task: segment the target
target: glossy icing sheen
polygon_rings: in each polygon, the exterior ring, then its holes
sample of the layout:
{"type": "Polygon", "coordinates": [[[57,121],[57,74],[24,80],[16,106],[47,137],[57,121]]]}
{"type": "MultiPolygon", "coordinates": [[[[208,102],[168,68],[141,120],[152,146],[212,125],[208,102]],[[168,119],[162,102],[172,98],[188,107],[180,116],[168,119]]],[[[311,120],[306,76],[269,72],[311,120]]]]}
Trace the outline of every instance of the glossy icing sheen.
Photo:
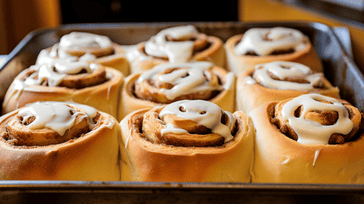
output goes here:
{"type": "Polygon", "coordinates": [[[191,62],[193,63],[170,64],[163,64],[156,66],[151,70],[144,72],[138,79],[139,84],[141,82],[149,79],[154,80],[158,73],[160,73],[168,69],[182,67],[186,69],[179,69],[167,74],[162,75],[158,75],[160,81],[173,84],[175,86],[170,89],[161,88],[161,92],[165,94],[168,99],[173,100],[181,95],[196,92],[208,90],[217,90],[230,89],[232,85],[233,78],[233,74],[229,73],[226,81],[226,86],[222,86],[214,87],[210,86],[206,83],[206,79],[205,74],[208,78],[209,73],[205,71],[211,69],[213,64],[209,62],[191,62]]]}
{"type": "Polygon", "coordinates": [[[162,30],[157,35],[153,36],[150,40],[145,43],[145,52],[149,55],[160,57],[168,57],[170,63],[182,63],[186,62],[191,58],[193,50],[193,43],[192,39],[197,37],[199,33],[195,27],[191,25],[183,26],[174,27],[162,30]],[[186,40],[184,41],[167,41],[166,36],[170,36],[176,40],[186,40]]]}
{"type": "Polygon", "coordinates": [[[36,64],[40,65],[43,64],[49,64],[53,66],[56,64],[63,64],[65,60],[68,64],[71,62],[76,63],[91,61],[96,61],[96,56],[90,53],[86,53],[79,58],[71,55],[67,53],[68,48],[69,49],[94,48],[107,48],[112,46],[112,42],[107,36],[103,36],[89,33],[79,32],[72,32],[72,33],[65,35],[61,38],[59,43],[53,46],[49,52],[47,49],[42,50],[39,54],[37,58],[36,64]]]}
{"type": "Polygon", "coordinates": [[[76,74],[83,70],[87,72],[87,73],[91,73],[98,68],[98,64],[88,62],[93,61],[96,57],[90,54],[86,54],[79,58],[77,57],[68,55],[66,52],[60,52],[57,46],[53,46],[51,51],[43,50],[39,54],[35,65],[28,68],[36,71],[33,73],[23,81],[19,79],[14,80],[16,90],[23,90],[26,86],[33,85],[40,85],[44,80],[48,80],[48,86],[52,87],[56,87],[62,80],[65,77],[69,74],[76,74]]]}
{"type": "Polygon", "coordinates": [[[258,65],[254,68],[256,69],[253,75],[253,78],[259,81],[260,84],[266,87],[276,89],[306,90],[314,89],[314,87],[321,87],[324,82],[324,78],[323,73],[319,73],[313,74],[310,68],[302,64],[290,62],[277,61],[258,65]],[[310,83],[299,83],[287,81],[283,81],[288,77],[292,78],[301,79],[308,81],[310,83]],[[272,79],[269,72],[279,78],[279,80],[272,79]]]}
{"type": "MultiPolygon", "coordinates": [[[[22,123],[31,117],[35,117],[35,120],[27,126],[30,129],[37,129],[48,128],[53,130],[59,134],[59,135],[63,136],[65,132],[73,126],[77,115],[83,115],[89,119],[89,125],[91,130],[93,125],[90,119],[96,116],[96,109],[91,107],[87,107],[84,112],[79,112],[65,103],[61,102],[37,102],[28,105],[25,107],[19,110],[18,115],[22,117],[23,119],[22,123]]],[[[83,104],[79,106],[85,108],[83,104]]]]}
{"type": "MultiPolygon", "coordinates": [[[[235,123],[235,120],[231,113],[224,111],[229,118],[228,126],[221,123],[222,109],[215,104],[207,101],[201,100],[182,100],[168,105],[160,112],[159,117],[163,120],[164,115],[171,114],[176,115],[177,117],[191,120],[208,128],[214,133],[218,134],[225,138],[225,143],[233,139],[233,136],[231,135],[231,131],[235,123]],[[180,107],[183,107],[185,111],[181,111],[180,107]]],[[[182,129],[175,127],[170,124],[166,124],[164,129],[162,130],[162,134],[169,132],[172,132],[178,134],[185,133],[186,131],[182,129]]]]}
{"type": "Polygon", "coordinates": [[[96,56],[93,55],[88,53],[78,58],[78,57],[70,55],[66,52],[63,50],[59,49],[58,45],[54,45],[49,52],[47,49],[43,49],[39,54],[37,58],[36,64],[38,65],[47,64],[54,66],[57,64],[70,63],[75,63],[77,62],[82,63],[80,62],[85,63],[89,61],[93,61],[96,60],[96,56]]]}
{"type": "Polygon", "coordinates": [[[254,28],[250,29],[244,33],[242,40],[235,46],[235,53],[238,55],[244,55],[250,51],[254,51],[257,55],[262,56],[266,56],[271,54],[272,52],[280,50],[285,50],[294,49],[295,51],[303,49],[308,41],[308,38],[299,31],[291,28],[276,27],[274,28],[254,28]],[[269,40],[264,39],[266,35],[269,40]]]}
{"type": "Polygon", "coordinates": [[[346,135],[352,130],[353,126],[353,122],[350,120],[348,111],[339,101],[333,98],[328,97],[317,94],[307,94],[295,98],[288,102],[283,106],[282,111],[283,120],[289,122],[289,124],[298,135],[298,142],[304,144],[328,144],[330,136],[334,133],[338,133],[346,135]],[[321,110],[336,111],[338,114],[338,119],[336,123],[332,125],[322,125],[316,122],[304,118],[309,111],[321,110]],[[302,105],[303,111],[300,117],[295,117],[295,110],[302,105]],[[318,101],[325,101],[330,102],[333,104],[323,103],[318,101]]]}
{"type": "Polygon", "coordinates": [[[71,33],[63,36],[60,40],[60,41],[59,45],[60,49],[70,49],[68,48],[76,49],[82,47],[95,47],[106,48],[111,46],[112,44],[111,40],[106,36],[98,35],[90,33],[82,32],[73,32],[71,33]]]}
{"type": "Polygon", "coordinates": [[[89,64],[89,63],[82,61],[70,61],[66,60],[58,61],[54,63],[54,66],[47,64],[38,65],[34,65],[29,68],[36,71],[24,80],[18,79],[14,80],[16,90],[21,90],[30,85],[40,85],[43,81],[48,80],[48,87],[55,87],[59,85],[64,77],[65,77],[69,74],[74,74],[78,73],[82,70],[84,70],[88,73],[91,73],[98,68],[98,65],[94,63],[89,64]]]}

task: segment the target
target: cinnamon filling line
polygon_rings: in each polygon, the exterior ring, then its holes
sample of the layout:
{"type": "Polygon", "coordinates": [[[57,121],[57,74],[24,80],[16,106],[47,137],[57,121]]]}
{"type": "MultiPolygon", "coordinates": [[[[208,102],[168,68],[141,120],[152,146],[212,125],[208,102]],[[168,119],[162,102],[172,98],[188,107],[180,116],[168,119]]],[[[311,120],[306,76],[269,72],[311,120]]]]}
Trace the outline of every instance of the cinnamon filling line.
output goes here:
{"type": "MultiPolygon", "coordinates": [[[[316,100],[313,100],[321,104],[327,104],[320,107],[312,108],[303,101],[302,104],[297,103],[293,111],[291,110],[293,116],[287,116],[287,113],[281,113],[286,111],[281,107],[285,105],[280,103],[275,103],[268,107],[268,115],[269,113],[271,123],[276,126],[279,130],[281,132],[290,138],[297,141],[301,140],[301,143],[310,144],[342,144],[357,139],[362,131],[363,125],[363,114],[358,111],[355,107],[333,100],[331,101],[323,100],[329,97],[320,97],[316,100]],[[322,128],[322,131],[328,129],[333,129],[329,135],[325,137],[319,128],[322,128]],[[291,117],[298,121],[300,118],[300,123],[305,123],[305,125],[298,125],[288,119],[286,119],[291,117]],[[329,107],[332,106],[339,106],[338,110],[334,108],[320,109],[323,107],[329,107]],[[307,129],[307,133],[304,131],[301,129],[307,129]]],[[[302,98],[306,98],[308,97],[303,95],[302,98]]],[[[300,99],[303,100],[307,99],[300,99]]]]}

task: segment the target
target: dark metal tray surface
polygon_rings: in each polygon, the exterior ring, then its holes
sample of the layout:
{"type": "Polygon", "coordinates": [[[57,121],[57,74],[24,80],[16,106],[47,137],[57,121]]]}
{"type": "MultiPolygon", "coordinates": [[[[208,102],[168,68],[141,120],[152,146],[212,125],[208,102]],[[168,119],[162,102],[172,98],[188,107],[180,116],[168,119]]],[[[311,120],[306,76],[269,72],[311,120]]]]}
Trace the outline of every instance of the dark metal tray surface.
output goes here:
{"type": "MultiPolygon", "coordinates": [[[[26,203],[30,202],[73,203],[230,203],[234,202],[257,203],[304,203],[313,201],[331,203],[364,203],[364,185],[335,185],[313,184],[273,184],[265,183],[261,184],[249,183],[185,183],[131,182],[96,182],[74,181],[0,181],[0,203],[26,203]]],[[[35,63],[36,58],[41,49],[47,48],[58,42],[62,36],[73,31],[84,31],[109,36],[113,41],[122,45],[133,45],[148,39],[162,29],[167,27],[188,24],[195,25],[200,32],[219,37],[224,41],[234,35],[242,33],[252,27],[270,27],[279,26],[295,28],[301,31],[309,37],[324,65],[324,74],[333,85],[339,87],[341,96],[363,111],[364,107],[364,78],[363,74],[342,46],[331,28],[324,24],[313,22],[291,21],[293,22],[254,22],[250,23],[236,22],[181,22],[159,23],[117,23],[95,24],[78,24],[64,25],[51,29],[39,29],[28,34],[14,49],[7,57],[6,61],[0,68],[0,101],[2,101],[8,87],[17,74],[24,69],[35,63]]]]}

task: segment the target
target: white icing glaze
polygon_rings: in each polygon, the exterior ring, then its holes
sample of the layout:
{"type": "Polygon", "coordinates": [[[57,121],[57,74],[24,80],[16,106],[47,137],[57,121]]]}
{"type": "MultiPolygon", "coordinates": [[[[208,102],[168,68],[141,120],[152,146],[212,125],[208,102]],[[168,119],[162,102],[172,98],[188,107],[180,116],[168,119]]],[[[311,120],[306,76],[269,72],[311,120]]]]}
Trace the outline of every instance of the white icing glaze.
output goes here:
{"type": "Polygon", "coordinates": [[[307,37],[299,31],[291,28],[276,27],[274,28],[254,28],[250,29],[244,33],[242,40],[236,45],[234,50],[237,55],[243,55],[250,51],[254,51],[257,55],[261,56],[265,56],[269,55],[274,51],[279,50],[283,50],[294,49],[295,51],[303,49],[308,41],[307,37]],[[267,36],[271,40],[264,40],[264,36],[267,36]]]}
{"type": "Polygon", "coordinates": [[[259,81],[261,85],[269,88],[278,89],[304,90],[312,90],[316,86],[322,86],[324,82],[324,78],[323,73],[319,73],[313,74],[312,70],[308,67],[302,64],[292,62],[282,61],[269,62],[271,63],[260,64],[255,66],[255,71],[253,75],[253,78],[259,81]],[[299,79],[304,79],[310,83],[300,83],[285,81],[280,81],[285,79],[289,77],[293,77],[299,79]],[[281,80],[275,80],[269,75],[269,71],[270,72],[281,80]]]}
{"type": "Polygon", "coordinates": [[[251,76],[247,76],[245,79],[243,86],[245,84],[251,84],[249,85],[256,84],[257,83],[255,79],[254,80],[251,76]]]}
{"type": "Polygon", "coordinates": [[[226,76],[226,81],[224,85],[223,86],[225,90],[229,90],[233,88],[234,84],[235,76],[233,72],[229,72],[226,76]]]}
{"type": "MultiPolygon", "coordinates": [[[[49,65],[54,66],[58,64],[66,64],[64,63],[71,64],[71,65],[68,66],[72,66],[72,62],[73,63],[77,63],[79,64],[81,63],[92,62],[96,60],[96,56],[89,53],[85,53],[83,56],[79,57],[69,55],[68,53],[63,50],[59,49],[57,45],[54,45],[50,51],[46,49],[41,50],[41,51],[38,55],[36,62],[36,65],[48,64],[49,65]]],[[[77,66],[75,65],[73,65],[73,66],[77,66]]]]}
{"type": "Polygon", "coordinates": [[[83,114],[88,118],[96,115],[96,110],[90,107],[83,105],[78,106],[86,109],[86,113],[78,112],[75,109],[68,106],[63,102],[37,102],[35,103],[29,104],[23,108],[19,110],[18,115],[23,117],[23,124],[29,117],[35,117],[34,121],[28,125],[28,128],[33,129],[37,129],[48,128],[53,130],[59,134],[59,135],[63,136],[65,132],[73,126],[77,115],[83,114]],[[71,114],[72,111],[75,114],[71,114]]]}
{"type": "MultiPolygon", "coordinates": [[[[225,138],[225,143],[235,138],[231,135],[231,131],[234,125],[235,120],[230,112],[224,111],[229,117],[229,121],[227,126],[221,123],[222,109],[217,105],[213,103],[207,101],[201,100],[184,100],[172,103],[164,107],[158,116],[163,120],[164,115],[171,114],[178,116],[176,117],[188,119],[198,123],[210,129],[214,133],[218,134],[225,138]],[[184,108],[185,112],[182,112],[180,109],[181,105],[184,108]]],[[[180,134],[185,132],[179,128],[176,128],[169,124],[166,124],[164,130],[162,130],[162,134],[169,132],[180,134]]]]}
{"type": "Polygon", "coordinates": [[[189,132],[181,128],[179,128],[177,127],[172,124],[166,124],[164,127],[164,129],[162,129],[161,134],[163,135],[167,133],[171,133],[172,132],[176,134],[184,134],[189,132]]]}
{"type": "Polygon", "coordinates": [[[94,107],[86,105],[73,102],[66,102],[68,103],[75,107],[76,107],[85,111],[86,113],[85,117],[86,116],[88,116],[87,118],[88,124],[91,130],[96,124],[91,120],[97,115],[97,111],[94,107]]]}
{"type": "Polygon", "coordinates": [[[153,57],[151,56],[145,55],[145,53],[139,51],[138,48],[138,44],[136,45],[127,45],[129,46],[123,45],[122,47],[124,51],[125,49],[126,55],[126,57],[130,63],[135,63],[135,60],[138,59],[141,61],[147,60],[149,59],[153,59],[153,57]]]}
{"type": "Polygon", "coordinates": [[[36,71],[33,73],[23,81],[24,80],[16,79],[14,81],[14,89],[20,91],[31,85],[41,85],[46,79],[48,82],[48,87],[56,87],[62,82],[63,78],[70,74],[74,74],[78,73],[84,69],[87,73],[91,73],[99,67],[96,63],[91,63],[92,59],[95,59],[95,56],[87,54],[79,58],[68,55],[62,58],[58,57],[52,57],[56,54],[53,52],[57,49],[51,49],[54,51],[49,52],[46,50],[42,50],[37,59],[37,63],[29,68],[30,69],[36,71]]]}
{"type": "Polygon", "coordinates": [[[107,128],[112,129],[115,123],[115,121],[113,120],[108,120],[108,123],[103,123],[103,126],[107,128]]]}
{"type": "Polygon", "coordinates": [[[112,42],[109,37],[90,33],[82,32],[70,32],[72,33],[63,36],[61,37],[59,45],[60,49],[68,49],[70,48],[75,49],[85,47],[95,47],[106,48],[111,46],[112,42]]]}
{"type": "Polygon", "coordinates": [[[208,76],[208,72],[204,71],[211,69],[213,64],[209,62],[190,62],[192,63],[170,64],[168,63],[155,66],[154,68],[145,72],[138,77],[138,82],[140,83],[145,80],[149,79],[154,80],[157,74],[171,68],[184,67],[188,67],[185,69],[176,70],[171,73],[158,76],[160,81],[170,83],[174,85],[174,88],[168,89],[162,88],[160,91],[165,94],[168,99],[172,100],[184,94],[208,90],[217,90],[230,89],[233,83],[234,75],[230,74],[227,78],[224,86],[212,87],[206,84],[204,73],[208,76]]]}
{"type": "Polygon", "coordinates": [[[316,162],[319,156],[321,150],[319,150],[321,149],[317,150],[316,149],[314,158],[313,162],[313,166],[317,165],[316,164],[316,162]]]}
{"type": "Polygon", "coordinates": [[[285,104],[282,109],[282,116],[284,121],[288,121],[290,126],[291,126],[298,136],[297,142],[304,144],[328,144],[330,136],[334,133],[347,134],[352,130],[353,126],[353,122],[349,118],[349,114],[346,108],[336,99],[318,94],[306,94],[295,98],[285,104]],[[309,111],[322,110],[336,111],[338,114],[338,119],[336,123],[332,125],[322,125],[316,122],[304,118],[309,111]],[[294,113],[297,108],[302,105],[303,111],[300,117],[295,117],[294,113]],[[331,104],[323,103],[318,101],[327,101],[333,103],[331,104]]]}
{"type": "Polygon", "coordinates": [[[284,156],[283,155],[284,159],[281,163],[282,164],[288,164],[290,162],[290,158],[288,156],[284,156]]]}
{"type": "Polygon", "coordinates": [[[145,43],[145,52],[149,55],[159,57],[168,57],[170,63],[183,63],[189,61],[192,55],[193,49],[193,41],[189,40],[189,39],[197,37],[199,33],[195,27],[191,25],[183,26],[174,27],[162,30],[156,35],[146,42],[145,43]],[[180,41],[182,42],[174,41],[167,41],[166,38],[167,35],[172,37],[177,40],[188,40],[186,41],[180,41]]]}
{"type": "Polygon", "coordinates": [[[17,90],[22,90],[26,87],[32,85],[39,85],[45,81],[46,79],[48,82],[48,86],[50,87],[54,87],[58,86],[67,75],[77,73],[83,69],[90,73],[98,67],[98,65],[97,64],[79,63],[71,63],[70,67],[65,64],[64,64],[60,66],[56,66],[60,64],[58,64],[54,67],[44,64],[40,66],[34,65],[30,68],[37,71],[33,73],[23,81],[24,80],[16,79],[14,81],[15,85],[14,89],[17,90]],[[56,71],[53,70],[55,69],[56,71]]]}
{"type": "Polygon", "coordinates": [[[92,62],[96,60],[96,56],[93,55],[89,53],[87,53],[80,57],[72,56],[68,54],[60,49],[59,50],[57,45],[54,45],[50,52],[46,49],[42,50],[39,54],[36,61],[36,65],[41,65],[46,64],[50,66],[54,66],[57,70],[58,72],[67,73],[77,73],[77,69],[80,69],[85,68],[89,72],[90,70],[88,62],[92,62]]]}

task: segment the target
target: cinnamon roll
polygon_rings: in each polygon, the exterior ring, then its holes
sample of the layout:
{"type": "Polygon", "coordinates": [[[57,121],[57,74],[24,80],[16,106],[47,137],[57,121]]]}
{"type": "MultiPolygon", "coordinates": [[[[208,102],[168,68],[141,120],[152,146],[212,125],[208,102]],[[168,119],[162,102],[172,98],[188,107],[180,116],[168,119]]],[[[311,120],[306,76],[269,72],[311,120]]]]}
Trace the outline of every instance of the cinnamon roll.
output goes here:
{"type": "Polygon", "coordinates": [[[113,68],[121,72],[126,76],[130,74],[130,70],[129,63],[126,56],[126,52],[123,47],[112,41],[109,37],[85,32],[72,32],[68,34],[61,37],[60,42],[51,47],[42,50],[39,54],[37,60],[37,64],[47,63],[49,60],[53,60],[53,58],[68,58],[72,57],[76,58],[83,57],[88,59],[89,61],[96,62],[105,66],[113,68]]]}
{"type": "Polygon", "coordinates": [[[274,101],[280,101],[288,98],[292,98],[303,94],[312,93],[317,93],[336,98],[340,98],[339,89],[335,87],[324,77],[323,73],[315,73],[308,67],[302,64],[285,61],[275,61],[270,63],[260,64],[249,70],[243,72],[238,76],[237,83],[236,103],[237,109],[248,113],[251,110],[267,102],[274,101]]]}
{"type": "Polygon", "coordinates": [[[232,72],[228,73],[225,69],[216,66],[209,62],[192,62],[188,63],[174,64],[167,63],[159,65],[143,73],[136,73],[128,76],[123,87],[121,100],[123,100],[119,109],[119,118],[121,119],[129,113],[136,110],[144,108],[151,108],[159,105],[168,104],[177,101],[187,99],[193,100],[197,99],[210,101],[218,105],[223,109],[232,112],[234,111],[235,83],[235,76],[232,72]]]}
{"type": "Polygon", "coordinates": [[[120,168],[118,156],[119,152],[118,140],[120,135],[120,127],[118,121],[113,117],[103,112],[98,111],[92,107],[74,103],[54,102],[48,101],[46,102],[36,102],[4,115],[0,119],[0,152],[1,156],[0,163],[1,168],[0,175],[0,180],[75,180],[98,181],[116,181],[120,180],[120,168]]]}
{"type": "Polygon", "coordinates": [[[26,104],[38,101],[71,101],[92,106],[117,118],[118,110],[118,104],[124,77],[122,73],[114,69],[106,67],[98,63],[90,62],[86,58],[82,58],[53,59],[39,65],[34,65],[21,72],[14,80],[6,93],[3,104],[3,113],[7,113],[24,106],[26,104]]]}
{"type": "Polygon", "coordinates": [[[253,157],[253,141],[254,129],[250,118],[242,112],[231,113],[223,110],[215,104],[204,100],[181,100],[165,106],[160,106],[150,109],[142,109],[129,114],[121,122],[122,138],[121,151],[122,159],[121,164],[122,180],[131,181],[191,182],[250,182],[250,170],[253,157]]]}
{"type": "Polygon", "coordinates": [[[236,35],[231,37],[226,41],[225,46],[227,57],[227,68],[231,71],[238,75],[242,72],[255,67],[255,65],[274,61],[290,61],[303,64],[309,67],[316,72],[323,72],[323,65],[316,52],[312,46],[308,37],[298,30],[290,28],[278,27],[273,28],[254,28],[250,29],[243,34],[236,35]]]}
{"type": "Polygon", "coordinates": [[[188,25],[186,26],[178,26],[164,29],[151,38],[147,41],[139,43],[134,50],[128,52],[131,73],[143,72],[151,69],[155,66],[164,63],[185,63],[195,61],[209,61],[220,67],[225,67],[225,52],[222,40],[214,36],[209,36],[203,33],[200,33],[193,25],[188,25]]]}
{"type": "Polygon", "coordinates": [[[364,144],[364,140],[362,132],[363,124],[363,116],[358,109],[351,105],[346,101],[318,94],[305,94],[294,98],[288,99],[278,102],[271,102],[252,110],[249,114],[253,120],[256,131],[254,167],[252,173],[252,182],[285,183],[364,183],[363,169],[364,157],[362,150],[364,144]]]}

